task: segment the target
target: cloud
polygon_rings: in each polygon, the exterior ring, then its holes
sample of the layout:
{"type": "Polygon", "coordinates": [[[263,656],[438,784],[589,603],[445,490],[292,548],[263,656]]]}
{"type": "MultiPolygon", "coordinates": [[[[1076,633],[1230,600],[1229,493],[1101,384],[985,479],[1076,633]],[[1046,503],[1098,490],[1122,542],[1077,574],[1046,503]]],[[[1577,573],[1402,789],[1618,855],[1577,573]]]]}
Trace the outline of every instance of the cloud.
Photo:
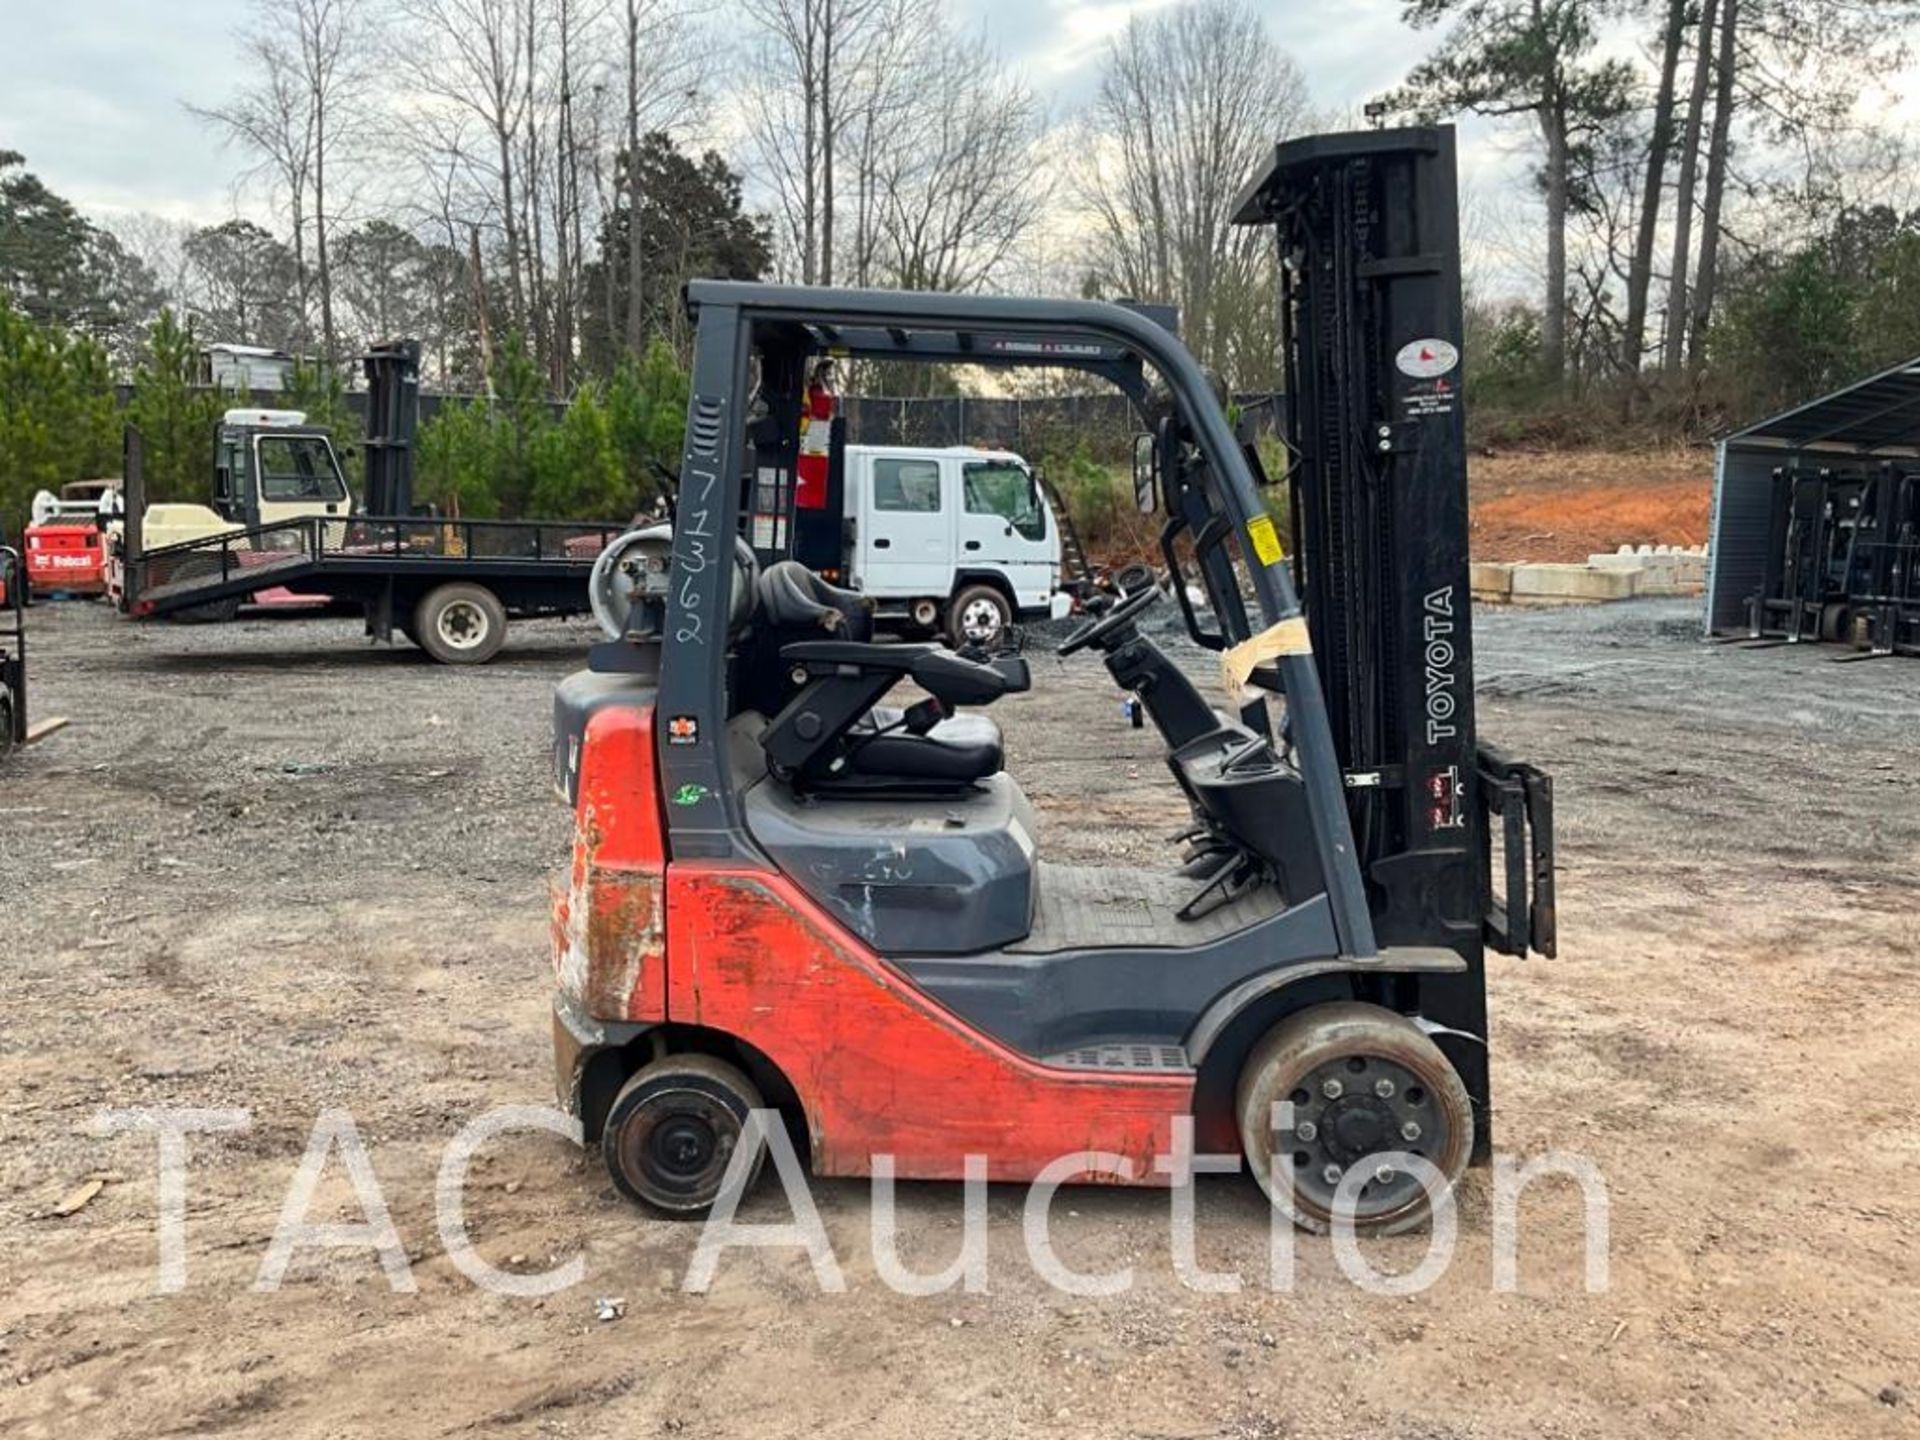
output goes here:
{"type": "Polygon", "coordinates": [[[0,0],[0,34],[7,36],[7,82],[0,89],[0,146],[19,151],[48,185],[91,213],[149,210],[180,217],[217,218],[230,212],[229,189],[237,164],[215,136],[184,110],[182,99],[218,100],[233,83],[237,51],[232,34],[247,16],[246,0],[199,0],[163,5],[148,0],[92,0],[85,5],[55,6],[40,0],[0,0]]]}

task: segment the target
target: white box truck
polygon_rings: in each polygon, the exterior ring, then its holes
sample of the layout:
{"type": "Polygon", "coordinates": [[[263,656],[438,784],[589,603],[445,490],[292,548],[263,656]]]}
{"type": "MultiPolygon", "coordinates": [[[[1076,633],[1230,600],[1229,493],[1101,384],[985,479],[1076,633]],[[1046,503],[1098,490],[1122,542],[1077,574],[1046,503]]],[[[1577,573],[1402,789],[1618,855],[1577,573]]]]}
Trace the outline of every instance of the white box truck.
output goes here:
{"type": "Polygon", "coordinates": [[[1064,617],[1072,601],[1061,589],[1061,526],[1026,460],[1011,452],[964,448],[927,448],[851,445],[844,450],[848,583],[875,602],[876,617],[925,631],[942,630],[953,644],[995,648],[1018,618],[1064,617]]]}

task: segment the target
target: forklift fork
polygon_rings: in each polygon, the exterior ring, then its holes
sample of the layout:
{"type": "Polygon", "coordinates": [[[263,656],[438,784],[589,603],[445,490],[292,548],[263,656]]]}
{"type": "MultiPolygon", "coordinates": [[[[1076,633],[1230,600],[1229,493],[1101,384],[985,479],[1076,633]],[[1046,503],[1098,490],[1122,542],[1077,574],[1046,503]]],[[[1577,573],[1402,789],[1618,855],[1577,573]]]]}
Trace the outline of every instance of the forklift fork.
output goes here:
{"type": "Polygon", "coordinates": [[[1480,794],[1488,813],[1488,889],[1484,914],[1487,943],[1503,954],[1524,956],[1531,951],[1552,959],[1558,953],[1552,777],[1533,766],[1509,760],[1497,750],[1483,744],[1479,751],[1480,794]],[[1497,896],[1492,891],[1495,820],[1499,826],[1503,888],[1497,896]]]}

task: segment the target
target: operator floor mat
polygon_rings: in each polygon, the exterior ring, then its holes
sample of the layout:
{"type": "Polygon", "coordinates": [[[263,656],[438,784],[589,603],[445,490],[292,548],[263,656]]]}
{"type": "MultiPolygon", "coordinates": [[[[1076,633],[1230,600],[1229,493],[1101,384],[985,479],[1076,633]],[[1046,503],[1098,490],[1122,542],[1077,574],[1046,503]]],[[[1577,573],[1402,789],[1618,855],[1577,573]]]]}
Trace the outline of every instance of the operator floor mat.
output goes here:
{"type": "Polygon", "coordinates": [[[1027,938],[1008,948],[1014,953],[1049,953],[1094,947],[1190,947],[1225,938],[1285,909],[1278,889],[1270,883],[1196,920],[1180,921],[1177,913],[1200,891],[1200,882],[1187,877],[1137,868],[1064,866],[1041,861],[1036,875],[1037,901],[1034,928],[1027,938]]]}

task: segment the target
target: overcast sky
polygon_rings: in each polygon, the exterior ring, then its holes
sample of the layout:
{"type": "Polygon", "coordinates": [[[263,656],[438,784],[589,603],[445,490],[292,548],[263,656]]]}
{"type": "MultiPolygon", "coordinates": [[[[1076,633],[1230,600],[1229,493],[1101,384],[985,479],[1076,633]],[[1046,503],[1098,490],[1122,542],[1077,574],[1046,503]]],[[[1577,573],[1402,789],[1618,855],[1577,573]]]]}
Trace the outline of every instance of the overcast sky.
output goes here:
{"type": "MultiPolygon", "coordinates": [[[[5,81],[0,86],[0,148],[19,150],[47,184],[95,215],[142,210],[194,221],[220,220],[232,214],[231,180],[241,161],[185,110],[185,102],[213,103],[225,97],[237,83],[235,32],[247,18],[251,0],[87,0],[83,3],[0,0],[0,36],[5,36],[5,81]]],[[[1397,0],[1340,0],[1333,23],[1325,0],[1269,0],[1271,25],[1311,78],[1316,106],[1345,113],[1399,80],[1424,46],[1399,23],[1397,0]]],[[[988,32],[1059,111],[1075,106],[1091,86],[1103,42],[1134,13],[1178,0],[954,0],[954,10],[988,32]]]]}

